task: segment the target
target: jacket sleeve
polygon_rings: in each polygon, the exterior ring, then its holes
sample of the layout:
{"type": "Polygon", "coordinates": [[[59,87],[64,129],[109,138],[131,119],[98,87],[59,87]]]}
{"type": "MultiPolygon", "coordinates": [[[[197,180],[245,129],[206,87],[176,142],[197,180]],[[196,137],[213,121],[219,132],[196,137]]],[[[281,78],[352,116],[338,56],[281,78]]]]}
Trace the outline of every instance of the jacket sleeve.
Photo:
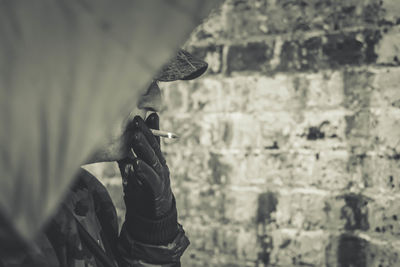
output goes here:
{"type": "Polygon", "coordinates": [[[190,243],[181,225],[178,224],[178,232],[173,241],[165,245],[156,245],[148,244],[134,240],[126,228],[124,223],[120,233],[118,247],[120,259],[120,267],[180,267],[180,259],[183,253],[190,243]]]}

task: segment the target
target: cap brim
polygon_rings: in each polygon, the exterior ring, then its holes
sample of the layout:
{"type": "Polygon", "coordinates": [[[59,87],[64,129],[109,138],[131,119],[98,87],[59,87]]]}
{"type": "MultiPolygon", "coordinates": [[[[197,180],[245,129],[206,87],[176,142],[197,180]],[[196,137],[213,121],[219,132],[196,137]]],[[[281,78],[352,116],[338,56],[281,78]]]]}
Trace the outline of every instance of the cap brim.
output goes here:
{"type": "Polygon", "coordinates": [[[196,58],[188,52],[184,50],[180,50],[177,54],[177,56],[166,65],[162,69],[160,73],[155,77],[156,80],[165,82],[179,80],[191,80],[196,78],[202,75],[208,68],[208,64],[204,61],[200,59],[196,58]]]}

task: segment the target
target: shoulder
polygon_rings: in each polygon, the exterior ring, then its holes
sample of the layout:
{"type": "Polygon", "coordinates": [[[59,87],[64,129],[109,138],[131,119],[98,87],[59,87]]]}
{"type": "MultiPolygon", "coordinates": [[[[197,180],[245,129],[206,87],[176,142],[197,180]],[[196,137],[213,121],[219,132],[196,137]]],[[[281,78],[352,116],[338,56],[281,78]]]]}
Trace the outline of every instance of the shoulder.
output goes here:
{"type": "Polygon", "coordinates": [[[81,183],[85,185],[90,191],[94,191],[107,192],[107,190],[105,187],[96,177],[86,170],[82,168],[79,169],[77,176],[78,183],[81,183]]]}
{"type": "Polygon", "coordinates": [[[105,231],[107,235],[116,236],[118,229],[118,222],[116,210],[111,198],[105,186],[93,175],[87,171],[81,168],[78,174],[78,178],[81,184],[84,184],[91,196],[93,200],[94,205],[96,214],[104,231],[105,231]]]}
{"type": "Polygon", "coordinates": [[[93,199],[96,210],[96,212],[105,213],[103,212],[115,214],[115,208],[111,198],[105,186],[93,175],[86,170],[82,168],[78,171],[78,183],[86,187],[93,199]]]}

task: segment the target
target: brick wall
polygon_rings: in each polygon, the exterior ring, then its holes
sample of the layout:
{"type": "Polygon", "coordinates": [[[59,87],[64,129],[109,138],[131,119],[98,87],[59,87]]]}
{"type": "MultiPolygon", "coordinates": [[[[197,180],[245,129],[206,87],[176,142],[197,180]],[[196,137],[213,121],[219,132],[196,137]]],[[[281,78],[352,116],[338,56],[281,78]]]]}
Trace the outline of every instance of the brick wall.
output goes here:
{"type": "MultiPolygon", "coordinates": [[[[173,189],[176,196],[180,221],[184,226],[192,243],[182,260],[184,266],[344,266],[371,267],[400,266],[400,14],[400,2],[396,0],[279,0],[227,0],[194,33],[185,46],[190,51],[208,61],[210,65],[208,72],[200,80],[164,84],[165,107],[161,115],[163,129],[172,130],[181,136],[179,141],[162,144],[171,170],[173,189]]],[[[118,172],[114,164],[89,166],[109,187],[121,212],[123,211],[118,172]]]]}

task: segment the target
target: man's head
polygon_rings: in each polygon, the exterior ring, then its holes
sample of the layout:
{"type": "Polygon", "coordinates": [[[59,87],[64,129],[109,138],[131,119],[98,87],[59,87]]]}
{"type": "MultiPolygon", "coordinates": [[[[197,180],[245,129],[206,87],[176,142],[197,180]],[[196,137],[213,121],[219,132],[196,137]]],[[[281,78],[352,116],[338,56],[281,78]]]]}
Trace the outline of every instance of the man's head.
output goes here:
{"type": "Polygon", "coordinates": [[[208,66],[207,63],[192,56],[191,54],[184,50],[180,50],[177,54],[176,57],[163,67],[161,71],[156,75],[154,79],[148,87],[140,96],[135,107],[128,116],[115,123],[116,126],[110,135],[110,137],[101,148],[99,148],[89,160],[88,163],[120,160],[126,157],[129,152],[129,147],[127,144],[127,140],[129,137],[129,131],[127,131],[127,127],[132,121],[136,114],[144,119],[151,113],[160,111],[162,104],[162,99],[161,90],[157,82],[167,82],[179,80],[192,80],[202,75],[206,70],[208,66]]]}

